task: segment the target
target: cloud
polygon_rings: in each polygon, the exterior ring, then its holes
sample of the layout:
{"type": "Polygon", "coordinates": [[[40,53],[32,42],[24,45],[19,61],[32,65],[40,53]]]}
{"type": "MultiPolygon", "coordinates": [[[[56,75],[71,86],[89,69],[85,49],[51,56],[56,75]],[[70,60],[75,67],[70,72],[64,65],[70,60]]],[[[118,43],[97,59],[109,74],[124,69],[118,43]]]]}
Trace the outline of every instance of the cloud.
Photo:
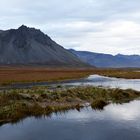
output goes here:
{"type": "Polygon", "coordinates": [[[0,1],[0,29],[16,28],[22,24],[39,28],[55,40],[62,45],[67,48],[75,48],[79,50],[88,50],[98,52],[117,54],[117,53],[130,54],[140,54],[140,45],[139,41],[140,37],[140,8],[140,1],[138,0],[133,1],[131,0],[95,0],[49,0],[16,0],[8,1],[10,0],[0,1]]]}

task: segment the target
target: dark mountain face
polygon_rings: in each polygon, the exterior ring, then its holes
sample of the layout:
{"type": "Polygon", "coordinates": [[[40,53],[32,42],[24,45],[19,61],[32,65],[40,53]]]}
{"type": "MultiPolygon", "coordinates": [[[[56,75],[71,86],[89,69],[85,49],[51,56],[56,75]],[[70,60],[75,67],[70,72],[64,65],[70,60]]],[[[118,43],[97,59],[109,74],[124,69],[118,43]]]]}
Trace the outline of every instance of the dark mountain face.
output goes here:
{"type": "Polygon", "coordinates": [[[97,67],[108,68],[122,68],[126,67],[135,68],[133,67],[137,68],[140,67],[140,56],[138,55],[123,55],[119,54],[115,56],[107,54],[97,53],[88,52],[84,51],[80,51],[70,50],[72,53],[76,55],[83,61],[90,64],[91,65],[93,65],[97,67]]]}
{"type": "Polygon", "coordinates": [[[46,35],[42,32],[41,31],[34,28],[29,28],[23,25],[17,29],[13,29],[5,31],[0,30],[0,64],[3,65],[7,65],[5,64],[11,65],[24,64],[22,65],[31,64],[38,65],[57,66],[72,66],[76,67],[81,66],[81,67],[85,66],[89,66],[86,64],[79,59],[78,58],[78,57],[62,47],[55,42],[48,36],[46,35]]]}

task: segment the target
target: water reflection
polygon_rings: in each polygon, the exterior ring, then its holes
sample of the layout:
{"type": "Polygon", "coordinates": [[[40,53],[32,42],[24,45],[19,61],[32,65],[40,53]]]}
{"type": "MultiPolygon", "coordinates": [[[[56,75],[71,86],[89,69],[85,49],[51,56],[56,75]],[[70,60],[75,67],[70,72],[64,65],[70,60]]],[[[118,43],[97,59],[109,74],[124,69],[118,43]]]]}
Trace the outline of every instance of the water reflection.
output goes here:
{"type": "Polygon", "coordinates": [[[96,119],[100,120],[105,119],[113,120],[117,121],[122,120],[136,120],[140,119],[140,101],[138,100],[128,103],[120,104],[111,104],[105,107],[103,111],[99,110],[94,110],[90,107],[89,107],[82,109],[81,109],[80,113],[72,110],[67,113],[61,114],[57,114],[59,115],[53,114],[51,117],[51,119],[62,119],[62,120],[66,119],[70,120],[70,119],[79,121],[84,120],[90,121],[92,119],[96,119]]]}
{"type": "Polygon", "coordinates": [[[0,128],[0,140],[47,140],[45,139],[54,140],[107,140],[111,140],[109,139],[118,140],[139,140],[140,138],[140,101],[132,101],[134,102],[126,103],[121,105],[111,104],[105,107],[103,111],[96,111],[91,109],[90,107],[82,109],[80,113],[76,110],[72,110],[65,113],[52,114],[52,116],[48,118],[49,117],[39,118],[41,119],[30,118],[26,119],[22,122],[19,123],[15,125],[7,124],[1,127],[0,128]]]}
{"type": "Polygon", "coordinates": [[[69,82],[63,84],[66,85],[76,85],[74,86],[83,85],[87,85],[100,86],[114,88],[129,89],[127,88],[140,91],[140,79],[127,79],[117,78],[113,78],[97,75],[92,75],[90,76],[89,77],[82,80],[80,80],[69,82]]]}

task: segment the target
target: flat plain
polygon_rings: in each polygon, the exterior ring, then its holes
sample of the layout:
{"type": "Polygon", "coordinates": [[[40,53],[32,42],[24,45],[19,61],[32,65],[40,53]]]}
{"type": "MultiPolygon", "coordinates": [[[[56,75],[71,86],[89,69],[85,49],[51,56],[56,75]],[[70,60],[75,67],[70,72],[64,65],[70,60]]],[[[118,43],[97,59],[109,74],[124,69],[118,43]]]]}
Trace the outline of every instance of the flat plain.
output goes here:
{"type": "Polygon", "coordinates": [[[17,83],[34,82],[39,82],[44,81],[48,82],[55,81],[59,81],[75,79],[82,78],[86,77],[90,75],[97,74],[105,76],[121,78],[132,79],[140,79],[140,69],[100,69],[92,68],[88,69],[84,68],[83,69],[69,68],[53,68],[41,67],[37,67],[24,66],[20,67],[0,67],[0,83],[1,85],[5,85],[13,83],[17,83]]]}

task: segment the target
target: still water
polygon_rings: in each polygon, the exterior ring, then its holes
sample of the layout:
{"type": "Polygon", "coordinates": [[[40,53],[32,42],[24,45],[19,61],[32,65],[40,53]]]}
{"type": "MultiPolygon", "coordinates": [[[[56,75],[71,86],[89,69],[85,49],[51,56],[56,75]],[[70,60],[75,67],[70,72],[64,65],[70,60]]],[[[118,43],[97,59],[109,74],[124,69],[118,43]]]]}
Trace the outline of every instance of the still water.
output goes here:
{"type": "Polygon", "coordinates": [[[111,104],[105,107],[103,111],[92,110],[90,107],[82,109],[79,113],[77,110],[71,110],[65,113],[52,114],[52,116],[48,117],[37,118],[31,117],[33,118],[28,118],[18,123],[13,125],[11,124],[7,124],[0,127],[0,140],[140,140],[140,101],[133,101],[133,102],[122,104],[123,105],[117,104],[111,104]]]}
{"type": "Polygon", "coordinates": [[[108,77],[97,75],[92,75],[88,77],[87,78],[73,81],[70,81],[63,84],[66,85],[73,85],[77,86],[81,85],[85,86],[84,85],[101,86],[111,88],[116,88],[127,89],[131,89],[135,90],[140,91],[140,79],[128,79],[116,78],[108,77]]]}

